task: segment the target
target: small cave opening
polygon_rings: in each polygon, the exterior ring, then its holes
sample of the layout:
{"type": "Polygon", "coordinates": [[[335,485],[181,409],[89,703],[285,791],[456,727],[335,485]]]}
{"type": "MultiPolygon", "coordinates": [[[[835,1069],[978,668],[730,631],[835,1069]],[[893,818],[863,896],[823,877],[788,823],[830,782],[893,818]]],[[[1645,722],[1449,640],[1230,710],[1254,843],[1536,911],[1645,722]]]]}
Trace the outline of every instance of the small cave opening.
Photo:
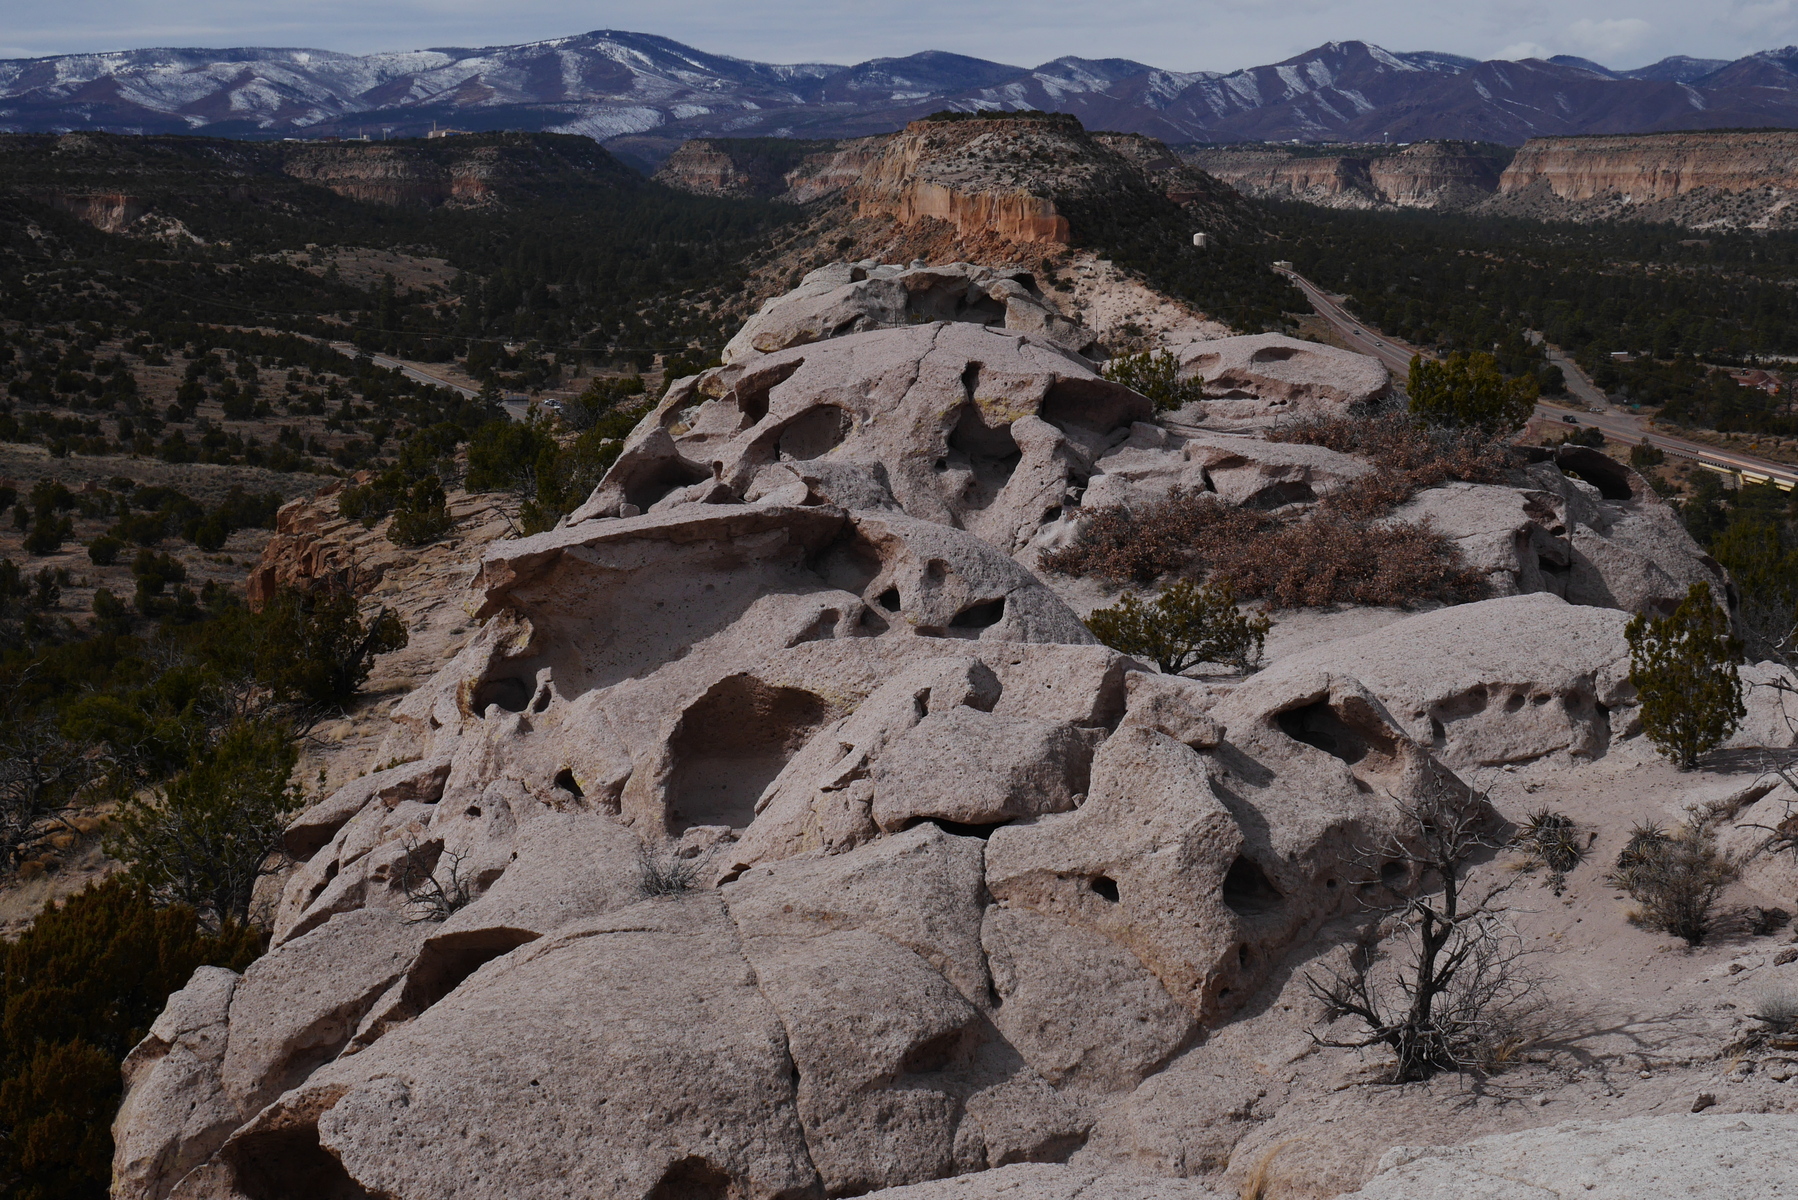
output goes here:
{"type": "Polygon", "coordinates": [[[990,427],[979,405],[971,401],[961,406],[955,425],[947,437],[947,445],[953,456],[965,461],[972,475],[963,499],[974,508],[984,508],[990,505],[1015,472],[1021,460],[1021,452],[1011,432],[1009,423],[990,427]]]}
{"type": "Polygon", "coordinates": [[[854,427],[854,419],[848,411],[834,405],[820,405],[807,410],[791,420],[781,430],[777,443],[778,456],[784,461],[808,461],[822,457],[845,440],[854,427]]]}
{"type": "Polygon", "coordinates": [[[645,512],[654,504],[678,489],[713,478],[710,470],[678,458],[666,458],[646,466],[624,482],[624,501],[645,512]]]}
{"type": "Polygon", "coordinates": [[[1281,731],[1293,739],[1321,750],[1351,765],[1360,761],[1369,753],[1370,747],[1366,739],[1344,722],[1326,700],[1278,713],[1275,719],[1281,731]]]}
{"type": "Polygon", "coordinates": [[[1632,499],[1634,494],[1630,481],[1632,473],[1627,467],[1593,447],[1567,445],[1558,448],[1555,453],[1556,464],[1562,471],[1595,487],[1603,499],[1613,501],[1626,501],[1632,499]]]}
{"type": "Polygon", "coordinates": [[[1091,891],[1109,903],[1118,903],[1120,899],[1119,887],[1115,880],[1107,876],[1101,875],[1092,878],[1088,884],[1091,891]]]}
{"type": "Polygon", "coordinates": [[[1006,598],[1002,597],[996,600],[974,604],[963,609],[950,621],[950,628],[957,629],[977,630],[987,628],[997,624],[1003,619],[1006,605],[1006,598]]]}
{"type": "Polygon", "coordinates": [[[475,690],[471,705],[474,712],[479,716],[486,716],[488,708],[496,706],[506,711],[516,713],[525,711],[532,698],[532,685],[525,680],[513,677],[484,680],[475,690]]]}
{"type": "Polygon", "coordinates": [[[736,389],[735,402],[740,414],[739,431],[747,430],[768,416],[772,390],[790,378],[804,365],[804,358],[798,358],[772,367],[746,377],[739,382],[736,389]]]}
{"type": "Polygon", "coordinates": [[[837,714],[820,696],[802,689],[770,685],[747,673],[729,676],[715,684],[685,712],[668,746],[674,765],[668,789],[668,827],[674,835],[697,825],[726,825],[740,830],[753,820],[755,802],[789,760],[814,733],[837,714]]]}
{"type": "Polygon", "coordinates": [[[578,799],[584,798],[584,793],[570,768],[565,767],[557,772],[553,779],[554,786],[578,799]]]}
{"type": "Polygon", "coordinates": [[[1284,897],[1269,879],[1263,869],[1248,856],[1238,855],[1226,873],[1222,885],[1221,897],[1225,905],[1238,916],[1249,917],[1263,916],[1278,910],[1283,903],[1284,897]]]}
{"type": "Polygon", "coordinates": [[[409,973],[403,999],[406,1008],[415,1015],[425,1011],[449,995],[484,965],[540,937],[534,930],[499,928],[440,936],[426,942],[409,973]]]}
{"type": "Polygon", "coordinates": [[[977,824],[960,822],[940,817],[926,817],[913,824],[927,822],[935,825],[944,832],[956,836],[977,838],[983,840],[989,839],[994,831],[1012,823],[1011,819],[990,824],[977,824]]]}
{"type": "Polygon", "coordinates": [[[689,1156],[671,1164],[647,1195],[644,1200],[728,1200],[734,1193],[731,1177],[703,1157],[689,1156]]]}
{"type": "Polygon", "coordinates": [[[302,1195],[310,1200],[373,1200],[373,1195],[351,1178],[339,1160],[320,1145],[316,1124],[256,1132],[234,1140],[221,1154],[230,1165],[236,1192],[251,1200],[285,1200],[302,1195]]]}
{"type": "Polygon", "coordinates": [[[895,585],[883,591],[876,599],[875,603],[882,608],[892,613],[898,613],[902,611],[902,605],[901,594],[895,585]]]}
{"type": "Polygon", "coordinates": [[[1394,890],[1402,889],[1408,879],[1409,871],[1407,865],[1401,861],[1389,861],[1380,867],[1380,880],[1383,885],[1394,890]]]}

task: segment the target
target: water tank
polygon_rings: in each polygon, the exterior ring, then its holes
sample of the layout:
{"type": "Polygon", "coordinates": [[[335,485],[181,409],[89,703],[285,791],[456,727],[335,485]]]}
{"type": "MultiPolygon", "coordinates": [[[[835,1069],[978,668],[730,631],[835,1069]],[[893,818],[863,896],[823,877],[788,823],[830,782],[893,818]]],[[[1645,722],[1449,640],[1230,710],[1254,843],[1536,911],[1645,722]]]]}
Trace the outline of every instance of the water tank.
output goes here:
{"type": "Polygon", "coordinates": [[[1195,232],[1192,236],[1192,245],[1198,248],[1205,248],[1209,245],[1210,237],[1209,233],[1199,232],[1195,232]]]}

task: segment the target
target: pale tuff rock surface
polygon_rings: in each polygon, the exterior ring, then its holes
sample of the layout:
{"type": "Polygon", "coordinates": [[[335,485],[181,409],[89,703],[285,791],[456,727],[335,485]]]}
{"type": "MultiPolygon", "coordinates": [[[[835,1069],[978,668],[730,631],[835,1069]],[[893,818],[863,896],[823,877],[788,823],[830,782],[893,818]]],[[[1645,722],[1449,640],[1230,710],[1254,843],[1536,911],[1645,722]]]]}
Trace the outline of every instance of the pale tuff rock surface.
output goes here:
{"type": "MultiPolygon", "coordinates": [[[[758,351],[672,388],[586,505],[553,531],[489,545],[463,599],[479,628],[394,709],[381,764],[296,816],[270,951],[243,975],[201,971],[129,1059],[116,1162],[119,1198],[581,1197],[735,1200],[890,1194],[926,1199],[1199,1200],[1256,1137],[1311,1055],[1302,971],[1357,937],[1367,912],[1420,882],[1399,871],[1370,876],[1360,851],[1393,832],[1393,802],[1439,787],[1497,827],[1497,815],[1452,774],[1456,769],[1614,763],[1630,722],[1621,597],[1657,604],[1704,560],[1615,466],[1537,463],[1506,486],[1434,489],[1416,500],[1507,593],[1478,604],[1341,624],[1245,680],[1209,683],[1162,675],[1101,645],[1030,563],[1093,502],[1141,503],[1183,486],[1256,508],[1304,506],[1367,473],[1367,463],[1326,450],[1154,425],[1148,403],[1042,335],[945,320],[758,351]],[[644,859],[691,870],[691,889],[646,895],[644,859]],[[429,876],[459,901],[433,913],[420,906],[429,876]],[[1265,1046],[1243,1031],[1281,1025],[1265,1046]]],[[[1323,1176],[1360,1185],[1380,1147],[1348,1144],[1323,1176]]],[[[1739,797],[1739,824],[1777,797],[1739,797]]]]}
{"type": "Polygon", "coordinates": [[[1788,1147],[1798,1131],[1798,1117],[1779,1115],[1699,1115],[1638,1118],[1608,1123],[1571,1122],[1549,1128],[1486,1138],[1459,1147],[1395,1148],[1382,1162],[1382,1172],[1348,1200],[1535,1200],[1563,1196],[1588,1196],[1600,1200],[1639,1200],[1643,1197],[1755,1196],[1767,1200],[1798,1195],[1798,1174],[1793,1171],[1788,1147]]]}
{"type": "Polygon", "coordinates": [[[1349,351],[1271,333],[1186,342],[1177,349],[1182,378],[1203,381],[1207,398],[1197,415],[1207,428],[1230,430],[1266,427],[1272,420],[1341,415],[1351,405],[1385,396],[1390,386],[1389,372],[1378,360],[1349,351]]]}
{"type": "Polygon", "coordinates": [[[964,322],[1042,335],[1053,343],[1077,352],[1090,348],[1096,335],[1065,317],[1041,296],[1030,273],[1020,270],[996,270],[964,263],[933,267],[918,265],[908,268],[871,262],[858,264],[834,264],[811,271],[794,291],[768,300],[725,347],[722,358],[728,365],[757,353],[770,353],[850,333],[941,320],[964,322]]]}

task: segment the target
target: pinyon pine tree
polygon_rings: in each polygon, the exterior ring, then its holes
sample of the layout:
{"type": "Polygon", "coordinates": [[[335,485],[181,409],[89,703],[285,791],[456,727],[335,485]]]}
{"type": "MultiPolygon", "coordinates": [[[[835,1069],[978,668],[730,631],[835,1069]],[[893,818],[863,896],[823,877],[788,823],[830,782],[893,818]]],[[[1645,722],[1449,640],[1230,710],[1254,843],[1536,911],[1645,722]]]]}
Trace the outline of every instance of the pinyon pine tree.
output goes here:
{"type": "Polygon", "coordinates": [[[1531,416],[1540,388],[1531,376],[1505,378],[1492,354],[1456,352],[1436,363],[1415,355],[1411,361],[1407,385],[1411,412],[1434,425],[1453,427],[1477,427],[1499,435],[1524,426],[1531,416]]]}
{"type": "Polygon", "coordinates": [[[1227,583],[1202,585],[1187,581],[1173,584],[1151,603],[1143,605],[1133,593],[1126,593],[1117,605],[1091,613],[1086,623],[1099,640],[1119,652],[1154,660],[1162,671],[1174,675],[1205,661],[1251,670],[1258,664],[1271,622],[1264,614],[1245,615],[1237,610],[1232,590],[1227,583]]]}
{"type": "Polygon", "coordinates": [[[1736,665],[1743,647],[1732,634],[1728,615],[1714,602],[1708,583],[1693,583],[1685,599],[1669,617],[1655,618],[1639,613],[1625,628],[1631,655],[1630,680],[1638,691],[1643,729],[1657,749],[1685,770],[1695,766],[1701,756],[1726,741],[1746,714],[1736,665]]]}

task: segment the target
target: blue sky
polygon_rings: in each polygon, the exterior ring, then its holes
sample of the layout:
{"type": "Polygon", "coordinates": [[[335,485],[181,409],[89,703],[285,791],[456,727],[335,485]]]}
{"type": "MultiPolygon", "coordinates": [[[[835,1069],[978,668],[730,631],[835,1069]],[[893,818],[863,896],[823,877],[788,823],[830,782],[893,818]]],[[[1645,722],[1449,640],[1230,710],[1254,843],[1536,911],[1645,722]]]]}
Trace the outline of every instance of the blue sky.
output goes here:
{"type": "Polygon", "coordinates": [[[1625,69],[1675,54],[1725,58],[1798,41],[1798,0],[1653,0],[1632,4],[1558,0],[1185,0],[657,0],[626,3],[560,0],[104,0],[0,0],[0,56],[11,57],[154,46],[299,45],[352,52],[513,43],[607,27],[662,34],[710,51],[766,61],[855,61],[937,48],[1027,66],[1065,55],[1131,58],[1176,70],[1226,70],[1278,60],[1325,41],[1362,38],[1397,50],[1433,49],[1486,58],[1570,52],[1625,69]]]}

